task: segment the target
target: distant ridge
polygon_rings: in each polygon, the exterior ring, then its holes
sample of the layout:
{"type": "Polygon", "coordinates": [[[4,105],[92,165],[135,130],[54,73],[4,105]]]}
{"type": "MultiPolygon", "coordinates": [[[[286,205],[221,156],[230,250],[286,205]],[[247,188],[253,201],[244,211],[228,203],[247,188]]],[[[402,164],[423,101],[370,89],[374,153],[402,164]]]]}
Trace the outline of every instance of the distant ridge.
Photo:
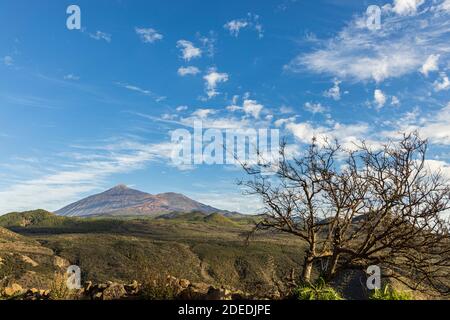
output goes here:
{"type": "Polygon", "coordinates": [[[225,215],[232,215],[236,213],[218,209],[196,201],[177,193],[165,193],[154,195],[137,190],[129,188],[125,185],[121,184],[103,192],[87,197],[55,211],[57,215],[74,217],[87,216],[157,216],[165,214],[181,212],[198,212],[208,214],[217,213],[225,215]]]}

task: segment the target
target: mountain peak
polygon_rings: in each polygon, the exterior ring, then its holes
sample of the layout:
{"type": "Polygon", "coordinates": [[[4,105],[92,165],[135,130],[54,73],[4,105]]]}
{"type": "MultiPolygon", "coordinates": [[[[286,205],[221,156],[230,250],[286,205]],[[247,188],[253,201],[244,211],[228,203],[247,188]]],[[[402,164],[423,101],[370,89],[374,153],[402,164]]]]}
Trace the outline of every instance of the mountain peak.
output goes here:
{"type": "Polygon", "coordinates": [[[110,190],[114,189],[123,190],[130,189],[126,186],[128,185],[123,184],[119,184],[117,185],[110,190]]]}
{"type": "Polygon", "coordinates": [[[120,184],[104,192],[87,197],[56,211],[57,215],[72,216],[109,215],[146,215],[157,216],[163,214],[175,212],[201,212],[206,214],[210,214],[214,212],[224,212],[221,210],[201,203],[187,197],[182,194],[170,192],[154,195],[130,188],[123,184],[120,184]]]}

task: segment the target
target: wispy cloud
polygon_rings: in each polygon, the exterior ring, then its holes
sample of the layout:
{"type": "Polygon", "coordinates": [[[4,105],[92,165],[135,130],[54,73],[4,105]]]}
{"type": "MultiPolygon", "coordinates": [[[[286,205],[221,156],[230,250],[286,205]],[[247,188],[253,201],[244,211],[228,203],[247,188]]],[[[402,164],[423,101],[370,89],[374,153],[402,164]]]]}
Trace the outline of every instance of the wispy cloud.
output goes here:
{"type": "Polygon", "coordinates": [[[374,101],[376,105],[377,108],[382,108],[385,104],[387,99],[385,94],[384,94],[382,90],[378,89],[377,88],[374,92],[374,101]]]}
{"type": "Polygon", "coordinates": [[[420,72],[426,76],[428,76],[429,73],[433,71],[437,71],[439,70],[439,66],[438,64],[440,55],[436,54],[431,54],[433,55],[430,55],[422,66],[420,70],[420,72]]]}
{"type": "Polygon", "coordinates": [[[186,67],[181,67],[178,69],[178,73],[180,76],[195,75],[196,75],[201,72],[200,71],[197,67],[193,66],[190,66],[186,67]]]}
{"type": "Polygon", "coordinates": [[[310,122],[301,122],[299,123],[291,122],[286,125],[286,129],[291,132],[298,141],[306,144],[311,143],[313,138],[317,138],[317,143],[322,144],[328,141],[332,141],[336,139],[345,147],[352,150],[355,146],[354,143],[358,143],[363,139],[367,138],[370,132],[370,126],[366,123],[344,124],[337,122],[333,122],[328,125],[317,125],[310,122]]]}
{"type": "Polygon", "coordinates": [[[155,29],[151,28],[140,28],[136,27],[135,30],[136,34],[138,34],[142,42],[147,43],[153,43],[159,40],[163,40],[163,35],[156,31],[155,29]]]}
{"type": "Polygon", "coordinates": [[[116,85],[117,85],[128,90],[137,92],[146,96],[148,96],[152,98],[157,102],[160,102],[166,99],[166,97],[164,96],[160,96],[147,89],[144,89],[135,85],[133,85],[125,83],[117,82],[116,85]]]}
{"type": "Polygon", "coordinates": [[[382,131],[381,135],[385,137],[394,138],[399,136],[400,132],[408,132],[417,131],[425,138],[429,139],[431,143],[441,145],[450,146],[450,102],[439,110],[426,113],[420,116],[420,111],[415,109],[415,112],[409,113],[404,117],[395,122],[394,128],[391,130],[382,131]]]}
{"type": "Polygon", "coordinates": [[[306,102],[304,106],[305,110],[314,114],[319,113],[323,113],[329,110],[328,109],[328,108],[324,106],[320,103],[318,103],[306,102]]]}
{"type": "Polygon", "coordinates": [[[105,187],[108,178],[115,174],[125,173],[144,168],[148,162],[166,158],[171,154],[172,147],[171,143],[149,144],[143,144],[135,141],[123,140],[114,144],[90,147],[76,146],[75,152],[71,154],[67,161],[58,167],[54,167],[31,179],[14,184],[0,191],[0,214],[15,210],[26,210],[40,208],[55,210],[77,199],[82,195],[105,187]]]}
{"type": "Polygon", "coordinates": [[[67,80],[72,80],[76,81],[80,79],[80,77],[76,75],[72,74],[68,74],[64,76],[64,79],[67,80]]]}
{"type": "Polygon", "coordinates": [[[206,92],[208,98],[212,98],[217,95],[220,93],[216,90],[218,84],[220,83],[227,82],[229,78],[228,74],[226,73],[219,73],[216,68],[211,68],[207,71],[209,72],[204,76],[206,92]]]}
{"type": "Polygon", "coordinates": [[[92,39],[99,40],[103,40],[109,43],[110,41],[111,43],[112,38],[110,34],[101,31],[97,31],[94,33],[89,33],[89,35],[92,39]]]}
{"type": "Polygon", "coordinates": [[[332,87],[328,90],[324,92],[324,96],[327,97],[331,98],[337,101],[341,99],[341,95],[340,84],[342,82],[337,79],[336,80],[335,78],[333,87],[332,87]]]}
{"type": "Polygon", "coordinates": [[[435,91],[440,92],[438,91],[449,90],[450,88],[450,81],[447,75],[443,72],[441,73],[440,74],[440,79],[435,81],[433,85],[434,85],[434,87],[435,91]]]}
{"type": "Polygon", "coordinates": [[[263,38],[264,34],[263,27],[259,20],[259,15],[248,13],[247,17],[242,19],[235,19],[225,23],[224,28],[229,31],[230,35],[235,36],[233,37],[238,37],[241,29],[249,28],[253,30],[257,33],[259,38],[263,38]]]}
{"type": "Polygon", "coordinates": [[[450,54],[450,44],[448,40],[448,24],[450,12],[444,10],[440,4],[419,5],[424,1],[406,0],[397,0],[393,6],[383,6],[383,12],[381,29],[372,31],[367,28],[365,15],[358,16],[339,32],[335,37],[317,42],[319,47],[309,53],[299,55],[287,65],[285,69],[297,72],[308,70],[312,72],[328,74],[339,78],[355,81],[364,81],[373,80],[380,83],[386,79],[400,77],[420,70],[430,57],[449,58],[450,54]]]}
{"type": "Polygon", "coordinates": [[[3,63],[7,66],[12,66],[14,63],[14,61],[12,57],[8,55],[3,58],[3,63]]]}
{"type": "Polygon", "coordinates": [[[202,54],[202,50],[199,48],[195,47],[193,43],[189,41],[185,40],[179,40],[177,43],[177,48],[181,49],[182,54],[182,58],[187,61],[189,61],[194,58],[200,58],[202,54]]]}

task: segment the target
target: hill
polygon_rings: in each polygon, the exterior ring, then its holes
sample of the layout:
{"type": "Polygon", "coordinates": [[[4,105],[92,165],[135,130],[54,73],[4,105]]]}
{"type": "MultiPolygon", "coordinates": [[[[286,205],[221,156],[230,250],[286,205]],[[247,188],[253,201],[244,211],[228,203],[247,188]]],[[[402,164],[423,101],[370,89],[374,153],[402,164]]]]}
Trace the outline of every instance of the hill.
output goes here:
{"type": "MultiPolygon", "coordinates": [[[[25,254],[42,266],[47,266],[42,271],[46,279],[52,274],[54,267],[51,261],[56,254],[69,263],[79,265],[82,271],[82,280],[98,282],[114,281],[129,283],[135,279],[139,281],[147,273],[163,276],[169,274],[177,277],[219,286],[224,285],[251,293],[266,293],[276,287],[275,283],[281,282],[290,272],[292,268],[297,268],[302,260],[300,248],[304,245],[301,241],[283,235],[269,234],[259,236],[247,246],[245,242],[245,234],[251,229],[253,224],[215,214],[187,213],[152,219],[144,218],[126,219],[61,217],[40,210],[35,212],[13,213],[0,218],[0,225],[7,224],[9,229],[17,232],[5,231],[9,236],[28,243],[41,255],[45,253],[49,259],[46,263],[37,255],[25,254]],[[35,222],[24,224],[22,220],[37,216],[35,222]]],[[[20,257],[12,265],[21,266],[20,257]]],[[[16,240],[8,243],[20,243],[16,240]]]]}
{"type": "Polygon", "coordinates": [[[165,193],[154,195],[137,190],[131,189],[124,185],[119,185],[104,192],[87,197],[58,210],[55,213],[62,216],[78,217],[85,216],[154,216],[176,212],[191,212],[195,211],[209,214],[213,213],[232,214],[233,213],[215,208],[193,200],[181,194],[173,193],[165,193]]]}
{"type": "Polygon", "coordinates": [[[55,255],[53,250],[42,245],[37,241],[31,238],[20,235],[0,226],[0,287],[5,286],[9,283],[13,282],[18,283],[25,287],[31,287],[42,286],[46,287],[50,286],[55,271],[67,265],[67,261],[55,255]]]}

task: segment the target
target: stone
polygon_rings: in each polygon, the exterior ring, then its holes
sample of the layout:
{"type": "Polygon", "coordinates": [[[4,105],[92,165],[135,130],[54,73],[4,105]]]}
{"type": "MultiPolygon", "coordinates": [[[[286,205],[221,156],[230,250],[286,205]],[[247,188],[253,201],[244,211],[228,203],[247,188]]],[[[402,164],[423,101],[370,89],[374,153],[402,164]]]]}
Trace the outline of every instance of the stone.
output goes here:
{"type": "Polygon", "coordinates": [[[139,288],[139,283],[135,280],[130,284],[128,284],[124,286],[125,290],[130,294],[136,294],[138,292],[139,288]]]}
{"type": "Polygon", "coordinates": [[[106,289],[108,286],[107,284],[99,284],[95,287],[97,287],[97,289],[102,290],[106,289]]]}
{"type": "Polygon", "coordinates": [[[65,259],[55,255],[53,263],[56,267],[63,269],[67,268],[69,265],[69,261],[65,259]]]}
{"type": "Polygon", "coordinates": [[[118,300],[124,298],[127,294],[126,290],[122,284],[112,283],[110,286],[103,291],[103,300],[118,300]]]}
{"type": "Polygon", "coordinates": [[[190,285],[190,281],[185,279],[180,279],[179,282],[180,287],[184,289],[188,287],[190,285]]]}
{"type": "Polygon", "coordinates": [[[22,262],[23,260],[26,264],[27,263],[33,267],[36,267],[40,265],[35,261],[29,257],[24,255],[21,256],[22,262]]]}
{"type": "Polygon", "coordinates": [[[102,293],[100,292],[97,293],[92,296],[92,298],[95,300],[101,300],[102,298],[102,293]]]}
{"type": "Polygon", "coordinates": [[[23,293],[23,289],[19,284],[13,283],[11,286],[4,289],[4,295],[9,297],[14,296],[14,295],[23,293]]]}

